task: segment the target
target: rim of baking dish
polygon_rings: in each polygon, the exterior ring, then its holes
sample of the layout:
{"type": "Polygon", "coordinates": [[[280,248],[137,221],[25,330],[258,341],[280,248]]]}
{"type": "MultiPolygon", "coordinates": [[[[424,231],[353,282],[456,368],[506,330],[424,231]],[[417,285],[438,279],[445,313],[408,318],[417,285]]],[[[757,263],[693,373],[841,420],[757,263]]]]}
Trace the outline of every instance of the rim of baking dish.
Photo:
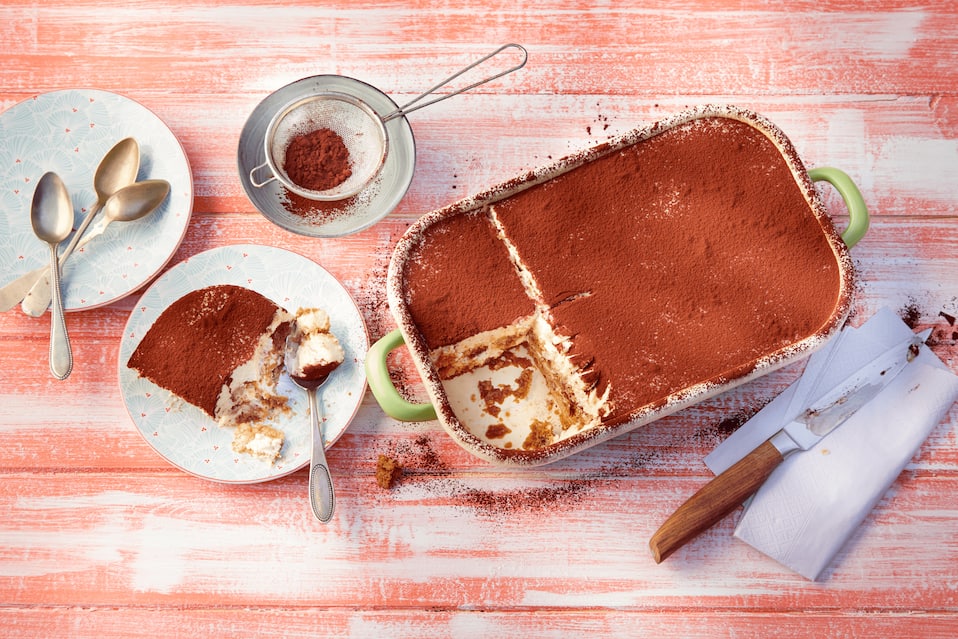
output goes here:
{"type": "Polygon", "coordinates": [[[808,355],[821,346],[843,326],[851,309],[854,280],[854,269],[848,246],[844,243],[794,146],[785,134],[765,116],[739,106],[706,104],[682,111],[592,147],[577,152],[423,216],[404,233],[394,249],[387,275],[387,300],[442,426],[458,444],[476,456],[499,465],[533,466],[553,462],[700,402],[773,371],[808,355]],[[475,436],[456,417],[447,398],[438,373],[429,356],[429,349],[412,319],[404,297],[403,270],[412,249],[419,243],[423,231],[440,220],[479,209],[575,169],[582,165],[653,137],[668,130],[705,117],[725,117],[746,123],[766,135],[780,151],[834,253],[840,273],[839,297],[830,319],[815,333],[765,356],[724,372],[704,382],[685,388],[639,410],[627,422],[593,427],[539,449],[528,450],[500,448],[475,436]]]}

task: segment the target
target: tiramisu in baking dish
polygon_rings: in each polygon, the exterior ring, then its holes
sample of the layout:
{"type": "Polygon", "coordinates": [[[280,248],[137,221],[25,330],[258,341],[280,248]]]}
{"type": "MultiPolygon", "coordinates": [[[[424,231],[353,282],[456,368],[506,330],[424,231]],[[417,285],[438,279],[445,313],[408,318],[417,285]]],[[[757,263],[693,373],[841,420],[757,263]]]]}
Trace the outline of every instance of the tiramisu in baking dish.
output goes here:
{"type": "Polygon", "coordinates": [[[426,216],[409,229],[396,248],[389,272],[389,301],[441,421],[454,438],[477,455],[501,463],[533,464],[551,461],[723,391],[809,353],[840,328],[849,310],[853,274],[846,244],[834,228],[791,144],[779,130],[761,116],[731,107],[708,107],[686,112],[426,216]]]}

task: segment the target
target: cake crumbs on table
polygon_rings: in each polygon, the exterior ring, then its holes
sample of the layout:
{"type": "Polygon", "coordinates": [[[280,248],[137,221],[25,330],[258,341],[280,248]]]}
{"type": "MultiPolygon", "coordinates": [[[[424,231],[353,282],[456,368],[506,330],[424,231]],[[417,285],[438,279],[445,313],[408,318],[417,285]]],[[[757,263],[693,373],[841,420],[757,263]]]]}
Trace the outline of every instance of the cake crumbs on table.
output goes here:
{"type": "Polygon", "coordinates": [[[402,467],[400,463],[393,458],[379,453],[376,468],[376,481],[379,486],[384,489],[390,489],[395,486],[402,474],[402,467]]]}

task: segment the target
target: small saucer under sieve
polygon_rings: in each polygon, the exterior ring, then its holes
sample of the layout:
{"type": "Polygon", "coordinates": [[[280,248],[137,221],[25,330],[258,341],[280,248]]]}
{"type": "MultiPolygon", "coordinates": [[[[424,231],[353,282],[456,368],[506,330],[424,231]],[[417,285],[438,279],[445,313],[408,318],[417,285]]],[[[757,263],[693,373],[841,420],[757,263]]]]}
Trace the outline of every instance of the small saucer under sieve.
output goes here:
{"type": "MultiPolygon", "coordinates": [[[[388,139],[383,121],[376,112],[361,100],[342,93],[325,92],[298,99],[288,104],[277,113],[269,125],[265,140],[266,162],[275,178],[291,191],[308,199],[332,201],[345,199],[359,193],[381,171],[388,149],[388,139]],[[320,191],[307,189],[291,180],[284,167],[286,151],[291,141],[296,137],[320,129],[328,129],[336,133],[343,140],[349,156],[351,175],[334,187],[320,191]]],[[[256,187],[268,183],[272,178],[260,183],[253,180],[253,173],[264,166],[260,165],[251,171],[251,180],[256,187]]]]}

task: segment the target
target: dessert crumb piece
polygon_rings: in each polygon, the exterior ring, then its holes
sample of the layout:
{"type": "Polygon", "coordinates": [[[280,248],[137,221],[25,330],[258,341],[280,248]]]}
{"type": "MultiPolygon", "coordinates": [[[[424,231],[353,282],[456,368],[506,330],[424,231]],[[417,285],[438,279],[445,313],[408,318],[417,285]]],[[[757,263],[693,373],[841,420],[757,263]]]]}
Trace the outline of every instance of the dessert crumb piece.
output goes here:
{"type": "Polygon", "coordinates": [[[488,426],[485,433],[486,439],[500,439],[511,433],[511,429],[504,425],[504,424],[500,422],[488,426]]]}
{"type": "Polygon", "coordinates": [[[236,426],[232,443],[232,449],[238,453],[251,455],[274,464],[279,457],[284,443],[284,434],[279,430],[264,424],[241,423],[236,426]]]}
{"type": "Polygon", "coordinates": [[[402,473],[402,466],[394,459],[385,455],[379,454],[376,469],[376,479],[377,483],[381,488],[388,489],[392,488],[398,480],[402,473]]]}
{"type": "Polygon", "coordinates": [[[555,438],[553,432],[552,425],[547,422],[539,420],[534,420],[530,425],[530,433],[522,445],[523,450],[535,450],[552,444],[555,438]]]}

